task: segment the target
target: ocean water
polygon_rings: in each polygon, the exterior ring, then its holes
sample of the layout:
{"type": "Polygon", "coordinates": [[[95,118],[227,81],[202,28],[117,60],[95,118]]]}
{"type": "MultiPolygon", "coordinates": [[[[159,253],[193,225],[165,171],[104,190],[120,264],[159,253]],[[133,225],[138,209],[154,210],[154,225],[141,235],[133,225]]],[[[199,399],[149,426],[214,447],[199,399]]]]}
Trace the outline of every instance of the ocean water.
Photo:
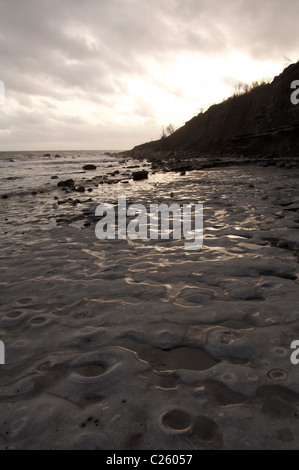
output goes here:
{"type": "Polygon", "coordinates": [[[51,180],[51,176],[58,176],[59,180],[64,179],[73,178],[74,179],[84,175],[83,165],[89,164],[93,164],[97,166],[97,171],[99,171],[104,175],[119,168],[120,164],[124,169],[126,162],[118,156],[105,151],[58,151],[50,152],[42,151],[40,152],[0,152],[0,195],[30,191],[37,188],[50,189],[57,184],[57,180],[51,180]],[[48,152],[51,156],[45,156],[48,152]]]}

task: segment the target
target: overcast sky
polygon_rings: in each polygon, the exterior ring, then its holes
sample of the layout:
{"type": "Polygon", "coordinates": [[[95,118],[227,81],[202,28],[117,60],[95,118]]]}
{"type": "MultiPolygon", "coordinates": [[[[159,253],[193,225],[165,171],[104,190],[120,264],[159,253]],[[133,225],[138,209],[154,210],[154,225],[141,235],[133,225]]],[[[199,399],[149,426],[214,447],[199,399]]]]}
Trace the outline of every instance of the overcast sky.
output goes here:
{"type": "Polygon", "coordinates": [[[298,21],[299,17],[299,0],[26,0],[0,0],[0,79],[5,85],[5,104],[0,104],[0,150],[127,149],[146,141],[159,138],[163,127],[171,123],[177,128],[209,105],[220,101],[231,94],[236,82],[249,82],[281,73],[287,64],[286,57],[294,61],[299,60],[298,21]]]}

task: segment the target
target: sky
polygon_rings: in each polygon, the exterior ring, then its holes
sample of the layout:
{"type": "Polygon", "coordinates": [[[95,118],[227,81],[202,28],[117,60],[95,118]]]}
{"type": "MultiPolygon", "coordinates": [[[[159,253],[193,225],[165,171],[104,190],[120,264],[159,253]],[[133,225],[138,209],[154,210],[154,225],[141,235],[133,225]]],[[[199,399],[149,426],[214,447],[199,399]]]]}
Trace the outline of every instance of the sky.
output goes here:
{"type": "Polygon", "coordinates": [[[0,86],[0,139],[0,151],[35,150],[117,150],[130,149],[138,144],[160,138],[164,127],[171,123],[177,129],[204,109],[230,96],[239,82],[250,82],[279,75],[290,62],[299,60],[298,24],[299,8],[298,0],[117,0],[0,0],[0,86]]]}

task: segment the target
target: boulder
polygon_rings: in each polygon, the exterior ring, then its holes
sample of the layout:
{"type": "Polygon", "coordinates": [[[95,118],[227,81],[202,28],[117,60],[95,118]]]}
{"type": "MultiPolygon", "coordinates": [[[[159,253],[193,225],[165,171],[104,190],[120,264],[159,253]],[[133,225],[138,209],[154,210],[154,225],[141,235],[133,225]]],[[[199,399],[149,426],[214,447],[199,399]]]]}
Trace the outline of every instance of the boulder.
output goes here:
{"type": "Polygon", "coordinates": [[[85,191],[85,190],[84,186],[80,186],[76,188],[76,191],[80,193],[84,193],[85,191]]]}
{"type": "Polygon", "coordinates": [[[69,188],[74,189],[75,183],[73,179],[69,179],[67,180],[61,181],[57,183],[57,186],[63,188],[69,188]]]}
{"type": "Polygon", "coordinates": [[[148,171],[144,170],[140,170],[142,171],[137,171],[132,173],[132,176],[134,181],[138,181],[143,180],[148,178],[148,171]]]}
{"type": "Polygon", "coordinates": [[[97,167],[95,165],[91,164],[86,164],[88,165],[85,165],[82,167],[83,169],[88,171],[92,170],[96,170],[97,167]]]}

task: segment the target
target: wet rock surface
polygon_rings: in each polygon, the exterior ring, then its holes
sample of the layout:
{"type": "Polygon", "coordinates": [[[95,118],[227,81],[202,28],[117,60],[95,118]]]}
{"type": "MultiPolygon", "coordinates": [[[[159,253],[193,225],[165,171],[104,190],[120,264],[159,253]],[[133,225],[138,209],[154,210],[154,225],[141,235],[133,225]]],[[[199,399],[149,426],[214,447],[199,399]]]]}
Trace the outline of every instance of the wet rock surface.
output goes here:
{"type": "Polygon", "coordinates": [[[94,187],[91,200],[83,193],[79,200],[67,197],[58,187],[55,193],[20,198],[10,197],[1,203],[1,291],[0,338],[6,345],[6,366],[1,366],[0,385],[0,449],[7,449],[240,449],[297,449],[299,440],[299,368],[290,362],[292,340],[299,340],[298,238],[299,218],[297,206],[299,173],[294,169],[248,165],[188,171],[184,177],[177,173],[158,173],[147,180],[124,186],[117,184],[94,187]],[[153,202],[204,203],[204,244],[200,252],[184,251],[184,240],[98,240],[95,236],[95,208],[101,201],[115,204],[120,190],[125,191],[128,201],[148,205],[153,202]]]}

